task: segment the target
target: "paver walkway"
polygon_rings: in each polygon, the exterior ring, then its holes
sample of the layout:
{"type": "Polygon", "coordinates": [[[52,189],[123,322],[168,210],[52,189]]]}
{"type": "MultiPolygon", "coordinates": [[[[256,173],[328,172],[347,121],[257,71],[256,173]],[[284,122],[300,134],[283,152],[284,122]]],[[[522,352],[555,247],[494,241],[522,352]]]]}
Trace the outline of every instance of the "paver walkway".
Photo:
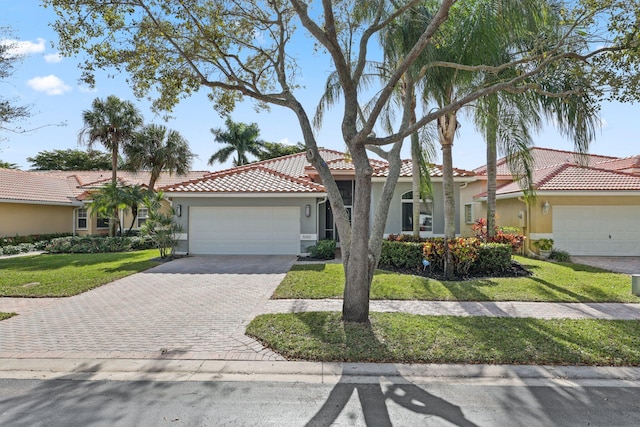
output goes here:
{"type": "Polygon", "coordinates": [[[20,315],[0,322],[0,358],[12,357],[113,358],[158,358],[257,360],[278,360],[283,358],[242,333],[246,325],[255,315],[253,311],[271,295],[295,260],[288,256],[264,256],[242,257],[218,256],[214,257],[192,257],[176,260],[144,272],[127,277],[74,297],[42,300],[27,300],[17,303],[15,298],[0,298],[0,311],[17,311],[20,315]]]}

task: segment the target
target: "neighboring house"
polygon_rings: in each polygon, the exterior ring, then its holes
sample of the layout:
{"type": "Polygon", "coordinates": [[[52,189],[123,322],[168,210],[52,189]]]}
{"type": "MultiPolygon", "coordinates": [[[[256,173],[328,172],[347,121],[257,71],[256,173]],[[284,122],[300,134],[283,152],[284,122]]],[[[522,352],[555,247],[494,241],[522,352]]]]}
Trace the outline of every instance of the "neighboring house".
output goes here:
{"type": "MultiPolygon", "coordinates": [[[[498,161],[498,174],[497,205],[498,225],[520,227],[527,237],[527,249],[532,250],[531,242],[543,238],[553,238],[555,248],[564,250],[573,255],[614,256],[640,256],[640,156],[624,158],[595,155],[579,157],[576,153],[543,148],[533,148],[532,153],[535,163],[534,179],[537,198],[531,205],[525,204],[520,186],[513,180],[504,158],[498,161]]],[[[470,225],[478,218],[486,218],[486,165],[475,170],[477,181],[463,189],[462,199],[466,201],[462,213],[463,229],[462,234],[471,235],[470,225]]]]}
{"type": "MultiPolygon", "coordinates": [[[[108,220],[91,214],[88,204],[91,199],[91,193],[105,184],[111,181],[111,171],[25,171],[6,169],[0,169],[0,237],[5,236],[59,233],[71,233],[79,235],[108,233],[108,220]]],[[[134,184],[146,186],[149,181],[149,172],[132,173],[119,170],[118,178],[122,184],[134,184]]],[[[207,171],[194,171],[184,176],[162,174],[157,183],[157,187],[204,176],[207,171]]],[[[141,209],[133,229],[137,229],[144,223],[146,211],[141,209]]],[[[133,219],[130,213],[120,212],[124,227],[128,227],[133,219]]]]}
{"type": "MultiPolygon", "coordinates": [[[[201,178],[160,188],[179,211],[178,220],[184,231],[180,238],[179,252],[194,254],[294,254],[307,253],[308,247],[323,239],[339,239],[327,195],[316,170],[307,162],[304,152],[212,173],[201,178]]],[[[412,224],[411,161],[405,161],[390,207],[385,234],[412,233],[412,224]]],[[[434,166],[432,170],[433,200],[421,204],[421,235],[426,236],[442,236],[444,232],[444,220],[441,167],[434,166]]],[[[355,173],[353,165],[346,154],[337,151],[321,149],[320,153],[336,180],[347,209],[350,210],[353,198],[355,173]]],[[[373,170],[372,215],[379,200],[388,171],[388,165],[385,161],[371,160],[373,170]]],[[[459,188],[475,180],[473,171],[456,170],[456,209],[459,207],[459,188]]]]}

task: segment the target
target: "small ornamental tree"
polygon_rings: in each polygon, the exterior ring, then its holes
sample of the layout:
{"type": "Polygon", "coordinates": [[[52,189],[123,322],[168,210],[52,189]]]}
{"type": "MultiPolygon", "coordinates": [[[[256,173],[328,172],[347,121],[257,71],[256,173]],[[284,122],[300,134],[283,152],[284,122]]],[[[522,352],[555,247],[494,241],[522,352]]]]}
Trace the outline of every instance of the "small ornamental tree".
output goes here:
{"type": "Polygon", "coordinates": [[[178,235],[183,232],[183,228],[181,224],[177,224],[175,220],[175,212],[172,207],[166,212],[161,212],[162,203],[165,195],[161,192],[145,196],[144,204],[148,211],[148,217],[141,229],[143,235],[150,236],[156,246],[160,252],[160,257],[164,259],[173,257],[178,243],[178,235]]]}

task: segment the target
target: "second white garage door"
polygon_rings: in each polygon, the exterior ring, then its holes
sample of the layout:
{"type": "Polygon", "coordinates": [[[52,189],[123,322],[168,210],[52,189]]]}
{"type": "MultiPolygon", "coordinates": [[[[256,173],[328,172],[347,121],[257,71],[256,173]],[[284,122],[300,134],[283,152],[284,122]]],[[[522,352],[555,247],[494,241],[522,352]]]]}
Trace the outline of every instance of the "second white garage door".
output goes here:
{"type": "Polygon", "coordinates": [[[573,255],[594,256],[640,256],[640,206],[553,206],[552,211],[554,247],[564,250],[573,255]]]}
{"type": "Polygon", "coordinates": [[[281,255],[286,254],[297,255],[300,251],[300,207],[189,207],[189,253],[194,254],[266,254],[281,255]]]}

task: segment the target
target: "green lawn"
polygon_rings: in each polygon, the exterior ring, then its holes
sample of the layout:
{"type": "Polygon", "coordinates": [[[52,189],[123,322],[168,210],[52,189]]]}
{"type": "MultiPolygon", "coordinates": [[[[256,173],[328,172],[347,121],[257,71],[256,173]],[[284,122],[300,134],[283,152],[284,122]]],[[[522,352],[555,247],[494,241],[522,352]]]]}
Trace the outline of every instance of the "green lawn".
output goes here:
{"type": "MultiPolygon", "coordinates": [[[[628,275],[613,273],[596,268],[572,263],[555,263],[520,257],[514,258],[534,275],[527,277],[489,278],[464,281],[442,281],[378,270],[373,280],[370,299],[431,300],[458,301],[535,301],[558,302],[629,302],[640,303],[640,298],[631,294],[631,283],[628,275]]],[[[298,299],[341,298],[343,294],[344,275],[342,265],[338,264],[310,264],[308,265],[294,265],[274,294],[273,298],[291,298],[298,299]]]]}
{"type": "Polygon", "coordinates": [[[318,361],[350,362],[512,364],[640,366],[640,321],[584,320],[551,320],[511,318],[432,316],[422,316],[399,313],[370,313],[371,324],[354,324],[341,322],[339,313],[310,312],[295,314],[272,314],[259,316],[248,325],[247,333],[287,358],[318,361]]]}
{"type": "Polygon", "coordinates": [[[114,253],[86,254],[47,254],[12,258],[0,259],[0,297],[64,297],[78,294],[120,278],[148,269],[159,264],[151,259],[159,257],[157,249],[143,251],[114,253]]]}
{"type": "Polygon", "coordinates": [[[6,313],[0,312],[0,321],[6,319],[7,319],[15,315],[15,313],[6,313]]]}

